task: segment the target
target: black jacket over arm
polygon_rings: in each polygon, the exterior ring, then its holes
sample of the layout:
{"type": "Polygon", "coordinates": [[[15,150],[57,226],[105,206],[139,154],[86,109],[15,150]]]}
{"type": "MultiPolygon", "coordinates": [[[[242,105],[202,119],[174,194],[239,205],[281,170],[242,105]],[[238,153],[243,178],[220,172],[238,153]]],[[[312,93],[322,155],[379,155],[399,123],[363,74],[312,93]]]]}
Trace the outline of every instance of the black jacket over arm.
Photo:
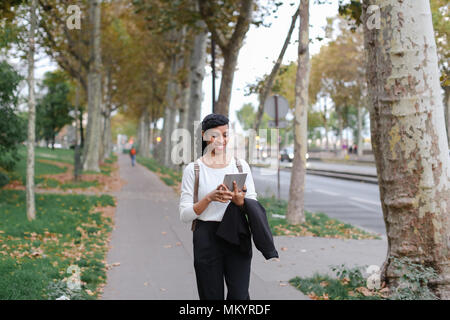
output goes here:
{"type": "Polygon", "coordinates": [[[269,227],[264,207],[256,200],[245,197],[244,204],[244,213],[232,202],[228,205],[221,222],[217,230],[216,235],[222,238],[228,242],[239,246],[241,251],[251,254],[251,236],[253,240],[257,249],[262,253],[266,260],[279,257],[274,245],[272,234],[269,227]]]}

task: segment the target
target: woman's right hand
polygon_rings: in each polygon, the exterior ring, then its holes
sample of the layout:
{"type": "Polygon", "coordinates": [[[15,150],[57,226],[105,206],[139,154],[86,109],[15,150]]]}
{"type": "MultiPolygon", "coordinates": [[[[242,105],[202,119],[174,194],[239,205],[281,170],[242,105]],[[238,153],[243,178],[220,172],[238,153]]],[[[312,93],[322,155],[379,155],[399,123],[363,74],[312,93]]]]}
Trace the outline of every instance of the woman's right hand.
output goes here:
{"type": "Polygon", "coordinates": [[[234,194],[230,191],[228,189],[224,184],[221,184],[217,186],[217,188],[208,194],[208,199],[211,201],[216,201],[220,202],[225,203],[231,200],[234,194]]]}

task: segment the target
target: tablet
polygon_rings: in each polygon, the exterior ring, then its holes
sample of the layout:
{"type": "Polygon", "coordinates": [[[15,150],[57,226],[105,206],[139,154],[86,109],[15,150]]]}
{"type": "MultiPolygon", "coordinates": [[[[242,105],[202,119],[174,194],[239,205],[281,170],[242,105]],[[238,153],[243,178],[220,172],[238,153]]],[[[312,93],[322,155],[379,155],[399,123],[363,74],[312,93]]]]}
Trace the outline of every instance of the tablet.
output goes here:
{"type": "Polygon", "coordinates": [[[228,188],[230,191],[234,191],[233,188],[233,181],[236,181],[237,186],[238,190],[242,190],[246,180],[247,173],[237,173],[233,174],[225,174],[223,182],[228,188]]]}

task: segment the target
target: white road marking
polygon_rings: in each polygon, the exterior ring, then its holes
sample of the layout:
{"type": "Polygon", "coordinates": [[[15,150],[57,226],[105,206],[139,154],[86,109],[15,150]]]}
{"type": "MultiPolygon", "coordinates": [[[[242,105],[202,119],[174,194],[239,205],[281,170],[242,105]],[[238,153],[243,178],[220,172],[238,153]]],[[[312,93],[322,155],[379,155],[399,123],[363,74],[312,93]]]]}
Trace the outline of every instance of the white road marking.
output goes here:
{"type": "Polygon", "coordinates": [[[355,201],[366,203],[374,205],[381,205],[379,201],[378,202],[374,201],[370,201],[370,200],[363,199],[356,197],[351,197],[349,198],[355,201]]]}
{"type": "Polygon", "coordinates": [[[314,189],[314,192],[317,192],[333,196],[340,196],[340,194],[339,193],[329,192],[331,191],[326,191],[318,189],[314,189]]]}

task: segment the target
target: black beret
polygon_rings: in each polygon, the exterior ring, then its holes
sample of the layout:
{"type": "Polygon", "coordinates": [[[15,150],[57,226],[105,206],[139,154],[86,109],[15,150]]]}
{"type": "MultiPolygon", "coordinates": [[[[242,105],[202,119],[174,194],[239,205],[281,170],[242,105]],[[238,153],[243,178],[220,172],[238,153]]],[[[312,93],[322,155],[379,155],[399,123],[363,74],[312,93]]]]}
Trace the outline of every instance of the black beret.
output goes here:
{"type": "Polygon", "coordinates": [[[226,116],[219,114],[218,114],[213,113],[208,115],[203,119],[202,124],[202,130],[205,131],[211,128],[212,128],[228,124],[229,120],[226,116]]]}

